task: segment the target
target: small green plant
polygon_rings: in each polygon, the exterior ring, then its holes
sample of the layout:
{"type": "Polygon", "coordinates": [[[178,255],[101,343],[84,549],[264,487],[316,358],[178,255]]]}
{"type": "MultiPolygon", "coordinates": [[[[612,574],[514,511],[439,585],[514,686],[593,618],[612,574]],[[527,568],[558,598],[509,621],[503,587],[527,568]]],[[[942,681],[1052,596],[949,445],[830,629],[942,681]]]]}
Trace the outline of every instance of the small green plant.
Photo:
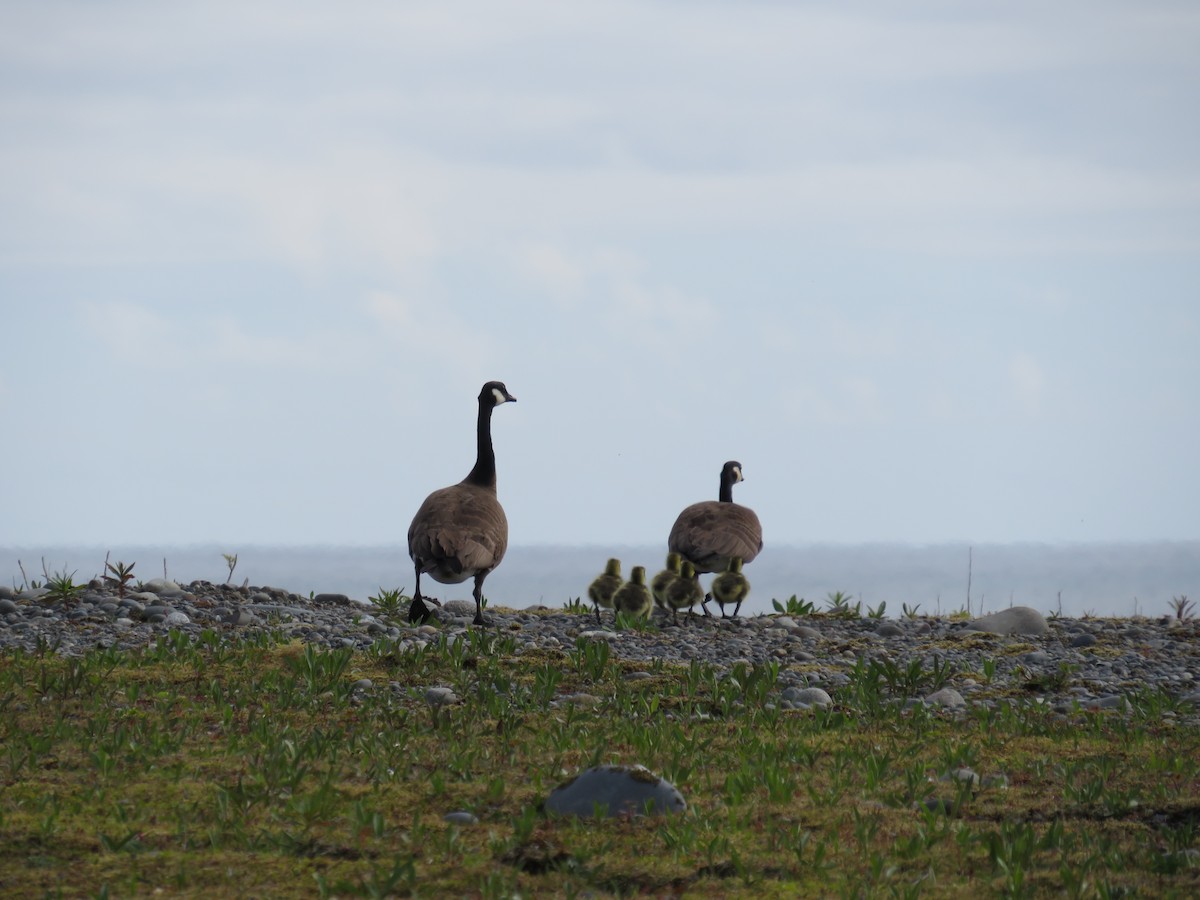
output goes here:
{"type": "Polygon", "coordinates": [[[826,603],[828,613],[835,616],[848,618],[861,616],[861,603],[852,602],[851,596],[841,590],[827,593],[826,603]]]}
{"type": "Polygon", "coordinates": [[[579,596],[575,598],[568,598],[563,605],[563,609],[568,612],[577,614],[590,612],[590,608],[583,602],[579,596]]]}
{"type": "Polygon", "coordinates": [[[76,585],[73,581],[74,571],[68,574],[64,571],[55,573],[47,576],[46,586],[48,590],[46,597],[53,602],[64,603],[75,601],[83,591],[83,585],[76,585]]]}
{"type": "Polygon", "coordinates": [[[1194,601],[1189,600],[1186,595],[1172,596],[1171,608],[1177,620],[1182,621],[1190,619],[1194,615],[1195,605],[1194,601]]]}
{"type": "Polygon", "coordinates": [[[886,601],[882,601],[878,607],[873,608],[868,605],[868,618],[875,619],[879,619],[884,618],[886,606],[886,601]]]}
{"type": "Polygon", "coordinates": [[[614,625],[616,630],[621,631],[633,631],[638,632],[657,631],[658,629],[650,618],[634,614],[628,614],[624,612],[616,612],[614,618],[614,625]]]}
{"type": "Polygon", "coordinates": [[[395,589],[384,589],[381,585],[376,596],[369,596],[368,600],[375,605],[381,615],[388,619],[401,619],[407,612],[407,607],[411,602],[411,598],[403,593],[403,588],[395,589]]]}
{"type": "Polygon", "coordinates": [[[914,619],[918,617],[918,612],[920,608],[920,604],[919,603],[911,607],[906,603],[902,603],[902,613],[904,618],[909,619],[914,619]]]}
{"type": "Polygon", "coordinates": [[[811,602],[798,597],[794,593],[786,602],[786,604],[782,603],[776,599],[772,599],[772,604],[775,611],[791,616],[810,616],[814,614],[815,610],[815,605],[811,602]]]}
{"type": "Polygon", "coordinates": [[[119,560],[116,564],[106,563],[106,572],[111,573],[104,575],[104,581],[114,586],[119,598],[125,598],[127,586],[134,577],[132,571],[136,563],[125,564],[119,560]]]}

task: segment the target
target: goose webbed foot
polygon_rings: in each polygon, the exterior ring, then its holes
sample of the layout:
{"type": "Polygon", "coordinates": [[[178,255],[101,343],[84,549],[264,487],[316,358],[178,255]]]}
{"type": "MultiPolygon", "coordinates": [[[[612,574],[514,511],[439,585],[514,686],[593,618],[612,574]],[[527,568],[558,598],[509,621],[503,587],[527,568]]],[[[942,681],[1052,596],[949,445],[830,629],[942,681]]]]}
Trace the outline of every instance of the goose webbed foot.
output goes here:
{"type": "Polygon", "coordinates": [[[408,614],[409,622],[413,624],[425,624],[433,613],[433,608],[440,605],[434,598],[424,598],[418,595],[413,598],[408,614]]]}

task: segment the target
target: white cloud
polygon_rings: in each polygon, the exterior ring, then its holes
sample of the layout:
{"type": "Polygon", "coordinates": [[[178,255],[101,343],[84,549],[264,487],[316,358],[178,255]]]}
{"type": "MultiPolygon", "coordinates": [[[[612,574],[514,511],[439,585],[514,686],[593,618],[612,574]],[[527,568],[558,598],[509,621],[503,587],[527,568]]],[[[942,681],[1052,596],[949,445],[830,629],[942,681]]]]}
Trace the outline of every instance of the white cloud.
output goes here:
{"type": "Polygon", "coordinates": [[[1040,411],[1046,384],[1046,378],[1042,367],[1031,354],[1023,352],[1017,354],[1009,363],[1009,380],[1019,405],[1026,413],[1035,413],[1040,411]]]}
{"type": "Polygon", "coordinates": [[[536,242],[517,249],[515,256],[515,266],[518,272],[557,303],[566,306],[573,306],[578,302],[586,280],[587,274],[582,266],[557,247],[545,242],[536,242]]]}
{"type": "Polygon", "coordinates": [[[91,332],[97,344],[130,360],[144,359],[148,364],[158,364],[162,354],[178,355],[181,335],[174,319],[142,305],[129,302],[89,302],[80,303],[82,323],[91,332]]]}

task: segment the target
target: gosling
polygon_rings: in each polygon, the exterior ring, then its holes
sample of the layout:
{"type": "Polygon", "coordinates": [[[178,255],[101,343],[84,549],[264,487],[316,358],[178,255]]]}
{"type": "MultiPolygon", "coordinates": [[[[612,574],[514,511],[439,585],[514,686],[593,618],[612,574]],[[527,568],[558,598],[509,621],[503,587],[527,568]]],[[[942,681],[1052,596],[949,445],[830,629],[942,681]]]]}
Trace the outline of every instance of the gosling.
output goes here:
{"type": "Polygon", "coordinates": [[[693,565],[690,561],[682,560],[680,574],[668,585],[664,593],[664,603],[672,612],[673,621],[678,625],[678,610],[687,608],[691,617],[694,605],[698,603],[703,604],[705,600],[705,593],[700,584],[698,576],[693,565]]]}
{"type": "Polygon", "coordinates": [[[588,589],[588,595],[594,605],[597,623],[601,622],[600,608],[613,609],[613,596],[622,585],[622,581],[619,559],[611,558],[607,562],[604,572],[595,578],[588,589]]]}
{"type": "Polygon", "coordinates": [[[735,604],[733,618],[737,618],[742,603],[748,594],[751,586],[742,571],[743,559],[734,555],[729,561],[725,571],[717,575],[713,580],[711,586],[711,592],[713,597],[720,606],[722,618],[726,617],[725,608],[726,604],[735,604]]]}
{"type": "Polygon", "coordinates": [[[652,610],[652,596],[650,588],[646,584],[646,571],[644,566],[636,566],[632,568],[630,580],[621,586],[612,596],[611,601],[615,614],[623,614],[631,618],[647,618],[652,610]]]}
{"type": "Polygon", "coordinates": [[[665,593],[670,584],[679,577],[681,566],[681,557],[679,553],[671,552],[666,556],[666,568],[655,575],[651,582],[651,590],[654,600],[655,606],[664,610],[670,609],[665,599],[665,593]]]}

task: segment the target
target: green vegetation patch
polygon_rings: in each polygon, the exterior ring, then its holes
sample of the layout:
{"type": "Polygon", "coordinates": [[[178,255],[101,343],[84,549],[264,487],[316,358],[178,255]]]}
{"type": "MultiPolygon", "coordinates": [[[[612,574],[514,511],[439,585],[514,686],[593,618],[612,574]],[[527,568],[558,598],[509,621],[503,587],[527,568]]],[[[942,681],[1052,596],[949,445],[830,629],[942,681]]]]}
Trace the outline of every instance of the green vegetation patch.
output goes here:
{"type": "Polygon", "coordinates": [[[9,896],[516,896],[960,896],[967,891],[1016,896],[1107,896],[1130,891],[1182,896],[1200,894],[1200,730],[1172,696],[1153,690],[1131,697],[1128,712],[1080,710],[1066,717],[1020,696],[959,715],[891,702],[897,696],[946,684],[954,670],[862,661],[828,708],[801,712],[780,709],[778,664],[717,670],[701,664],[627,663],[614,658],[608,644],[581,641],[572,650],[519,653],[510,635],[474,632],[458,640],[440,636],[422,649],[385,640],[360,653],[279,642],[265,633],[238,641],[206,631],[198,640],[174,631],[142,651],[97,650],[78,658],[10,651],[0,655],[0,891],[9,896]],[[539,804],[551,789],[587,766],[641,763],[680,787],[690,806],[684,815],[649,819],[579,820],[546,817],[539,804]],[[455,810],[473,813],[478,824],[450,824],[442,816],[455,810]],[[449,702],[432,704],[425,692],[438,686],[454,692],[449,702]]]}

